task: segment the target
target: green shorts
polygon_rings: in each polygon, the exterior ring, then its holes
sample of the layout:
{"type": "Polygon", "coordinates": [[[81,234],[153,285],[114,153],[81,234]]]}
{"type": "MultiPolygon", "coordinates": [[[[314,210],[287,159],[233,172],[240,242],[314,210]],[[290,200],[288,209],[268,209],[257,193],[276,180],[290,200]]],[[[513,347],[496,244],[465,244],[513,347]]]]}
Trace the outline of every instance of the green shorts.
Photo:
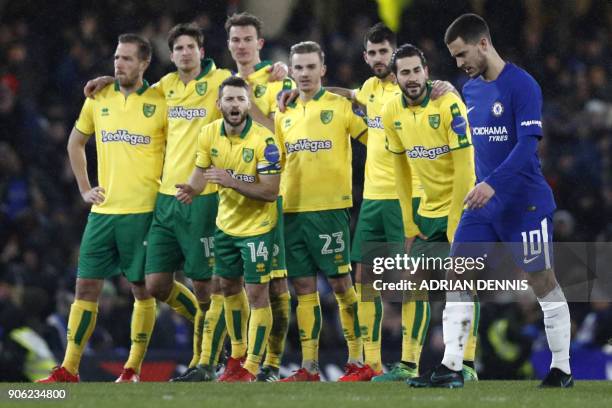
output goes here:
{"type": "Polygon", "coordinates": [[[218,197],[216,193],[194,197],[192,204],[182,204],[173,196],[159,193],[158,196],[149,235],[145,270],[146,274],[165,272],[173,273],[183,265],[184,272],[187,277],[197,280],[211,279],[215,261],[214,254],[214,235],[218,204],[218,197]]]}
{"type": "Polygon", "coordinates": [[[228,235],[218,228],[215,230],[215,261],[214,274],[229,279],[236,279],[244,276],[245,283],[256,284],[267,283],[270,279],[272,260],[272,252],[274,237],[274,229],[264,234],[248,237],[239,237],[228,235]]]}
{"type": "Polygon", "coordinates": [[[81,243],[77,276],[86,279],[103,279],[122,274],[131,282],[139,282],[144,280],[144,271],[147,235],[151,224],[152,212],[139,214],[124,214],[118,215],[110,214],[90,213],[81,243]]]}
{"type": "Polygon", "coordinates": [[[291,278],[316,276],[317,271],[322,271],[329,277],[336,277],[351,272],[349,248],[350,243],[349,222],[349,215],[347,209],[318,211],[284,214],[286,252],[288,275],[291,278]]]}
{"type": "Polygon", "coordinates": [[[447,225],[448,217],[443,217],[431,218],[422,216],[417,213],[418,205],[414,205],[415,202],[413,198],[413,215],[415,223],[418,227],[421,233],[427,237],[427,240],[423,240],[417,236],[411,248],[410,256],[440,257],[444,258],[449,256],[450,250],[450,245],[447,236],[447,225]]]}
{"type": "Polygon", "coordinates": [[[400,204],[398,200],[374,200],[364,199],[362,203],[352,245],[351,261],[356,262],[363,262],[362,254],[364,250],[364,243],[398,243],[403,244],[404,240],[404,231],[400,204]]]}
{"type": "Polygon", "coordinates": [[[273,255],[272,260],[272,265],[271,278],[274,279],[287,277],[287,272],[285,256],[285,247],[284,228],[283,211],[282,209],[283,205],[282,198],[280,195],[277,200],[277,209],[278,213],[277,224],[274,230],[273,255]]]}

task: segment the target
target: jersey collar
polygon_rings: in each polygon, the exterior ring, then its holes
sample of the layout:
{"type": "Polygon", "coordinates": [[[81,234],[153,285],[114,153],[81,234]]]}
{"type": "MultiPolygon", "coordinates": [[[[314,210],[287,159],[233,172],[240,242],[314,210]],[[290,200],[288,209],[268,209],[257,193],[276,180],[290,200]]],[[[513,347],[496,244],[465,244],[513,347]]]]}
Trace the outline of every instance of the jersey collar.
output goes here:
{"type": "MultiPolygon", "coordinates": [[[[248,116],[247,114],[246,124],[244,128],[240,134],[240,138],[243,139],[245,138],[252,126],[252,119],[249,114],[248,116]]],[[[223,121],[221,125],[221,136],[227,136],[227,134],[224,126],[225,122],[223,121]]]]}
{"type": "MultiPolygon", "coordinates": [[[[424,99],[420,105],[417,106],[424,108],[429,104],[430,98],[432,88],[431,81],[427,81],[426,86],[426,95],[424,99]]],[[[404,94],[402,93],[401,97],[402,103],[403,108],[407,108],[411,106],[408,102],[404,94]]]]}
{"type": "MultiPolygon", "coordinates": [[[[135,92],[139,95],[141,95],[149,88],[149,84],[144,78],[143,80],[143,85],[135,92]]],[[[120,90],[120,85],[118,80],[115,80],[114,85],[114,87],[115,91],[119,92],[120,90]]]]}
{"type": "Polygon", "coordinates": [[[195,78],[195,80],[199,80],[201,79],[208,74],[211,70],[215,68],[215,66],[214,61],[210,58],[206,58],[201,61],[201,71],[199,75],[195,78]]]}
{"type": "MultiPolygon", "coordinates": [[[[321,87],[319,91],[313,96],[312,100],[317,101],[323,96],[326,91],[325,91],[324,87],[321,87]]],[[[297,106],[297,102],[299,99],[299,95],[295,100],[287,105],[289,107],[294,108],[297,106]]]]}
{"type": "Polygon", "coordinates": [[[272,61],[268,60],[264,60],[254,66],[254,72],[256,72],[261,69],[268,66],[272,65],[272,61]]]}

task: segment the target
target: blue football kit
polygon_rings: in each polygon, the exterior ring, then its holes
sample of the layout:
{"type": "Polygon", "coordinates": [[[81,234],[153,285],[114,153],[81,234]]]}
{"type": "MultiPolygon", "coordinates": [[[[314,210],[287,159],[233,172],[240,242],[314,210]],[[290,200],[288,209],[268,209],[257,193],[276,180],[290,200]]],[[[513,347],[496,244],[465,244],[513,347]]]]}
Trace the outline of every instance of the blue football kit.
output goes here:
{"type": "Polygon", "coordinates": [[[510,249],[516,265],[527,272],[541,271],[552,267],[552,215],[556,207],[552,192],[543,175],[537,152],[537,144],[542,135],[542,96],[540,86],[527,72],[511,63],[506,63],[498,78],[492,81],[486,81],[481,77],[469,80],[463,89],[475,152],[477,182],[485,181],[495,190],[495,194],[483,208],[464,211],[454,238],[451,254],[455,256],[481,256],[488,251],[486,243],[505,242],[510,249]]]}

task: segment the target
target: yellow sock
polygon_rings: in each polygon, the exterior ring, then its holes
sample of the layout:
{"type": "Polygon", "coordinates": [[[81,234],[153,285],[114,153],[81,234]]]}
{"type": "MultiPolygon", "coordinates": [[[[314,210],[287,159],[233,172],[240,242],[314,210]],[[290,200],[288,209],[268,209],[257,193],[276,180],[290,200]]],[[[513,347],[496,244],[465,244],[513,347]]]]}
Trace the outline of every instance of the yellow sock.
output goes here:
{"type": "Polygon", "coordinates": [[[289,327],[290,313],[290,296],[289,292],[285,292],[277,296],[271,297],[270,302],[272,312],[273,320],[272,328],[268,340],[264,365],[279,368],[280,366],[286,338],[289,327]]]}
{"type": "Polygon", "coordinates": [[[414,363],[418,367],[423,344],[427,334],[430,317],[430,305],[428,301],[417,300],[419,301],[407,301],[402,304],[402,354],[401,361],[414,363]]]}
{"type": "Polygon", "coordinates": [[[262,356],[265,351],[268,340],[273,323],[273,318],[271,306],[260,308],[252,309],[248,329],[248,355],[243,367],[253,375],[257,375],[262,356]]]}
{"type": "Polygon", "coordinates": [[[480,304],[477,296],[474,296],[474,313],[472,326],[464,354],[464,361],[474,362],[475,358],[477,342],[478,330],[480,314],[480,304]]]}
{"type": "Polygon", "coordinates": [[[230,296],[224,298],[225,319],[229,335],[231,339],[231,357],[239,359],[245,356],[247,351],[247,328],[249,316],[249,306],[246,292],[243,288],[240,293],[230,296]]]}
{"type": "Polygon", "coordinates": [[[143,300],[135,300],[133,310],[131,324],[131,345],[128,359],[124,366],[126,368],[132,368],[136,373],[140,373],[142,362],[143,362],[154,327],[156,318],[156,303],[154,298],[143,300]]]}
{"type": "Polygon", "coordinates": [[[197,311],[197,300],[194,294],[184,285],[176,281],[174,281],[172,290],[169,296],[165,301],[173,310],[192,322],[194,322],[197,311]]]}
{"type": "Polygon", "coordinates": [[[302,354],[303,367],[314,364],[318,363],[318,356],[319,340],[322,318],[318,291],[314,293],[298,296],[298,304],[296,310],[297,322],[299,331],[302,354]]]}
{"type": "Polygon", "coordinates": [[[201,353],[203,328],[205,320],[205,316],[210,306],[210,301],[208,302],[199,302],[197,311],[195,317],[194,321],[193,334],[193,353],[192,358],[188,366],[190,368],[195,367],[199,362],[201,357],[201,353]]]}
{"type": "Polygon", "coordinates": [[[210,306],[206,314],[203,328],[202,339],[201,352],[199,364],[204,365],[216,366],[221,351],[227,334],[224,310],[224,299],[222,295],[218,294],[212,294],[210,306]]]}
{"type": "Polygon", "coordinates": [[[348,361],[353,363],[362,361],[362,344],[360,335],[360,331],[358,315],[358,305],[357,296],[354,288],[351,286],[347,291],[341,294],[335,294],[339,309],[340,315],[340,319],[345,339],[346,339],[348,348],[348,361]]]}
{"type": "Polygon", "coordinates": [[[382,300],[379,293],[369,293],[375,290],[370,286],[367,287],[368,292],[364,298],[363,290],[364,286],[360,283],[355,283],[358,301],[358,316],[360,327],[360,332],[363,344],[365,361],[374,371],[382,371],[381,346],[381,325],[383,314],[382,300]],[[374,295],[372,301],[370,294],[374,295]]]}
{"type": "Polygon", "coordinates": [[[67,346],[64,359],[61,366],[65,368],[71,373],[75,375],[78,373],[82,352],[95,328],[98,310],[98,303],[75,299],[74,303],[71,305],[68,322],[67,333],[67,346]]]}

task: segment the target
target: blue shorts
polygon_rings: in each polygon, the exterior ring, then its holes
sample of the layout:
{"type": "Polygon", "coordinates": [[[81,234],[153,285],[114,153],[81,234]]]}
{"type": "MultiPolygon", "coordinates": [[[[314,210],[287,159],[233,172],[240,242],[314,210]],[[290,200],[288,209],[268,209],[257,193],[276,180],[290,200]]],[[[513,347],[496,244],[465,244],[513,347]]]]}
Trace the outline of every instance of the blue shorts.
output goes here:
{"type": "Polygon", "coordinates": [[[482,216],[480,211],[468,211],[464,212],[456,231],[450,254],[454,257],[481,257],[493,250],[494,243],[503,243],[506,250],[510,252],[516,266],[526,272],[539,272],[553,267],[553,247],[552,243],[553,231],[552,214],[541,216],[531,215],[518,218],[510,218],[499,221],[494,221],[482,216]]]}

